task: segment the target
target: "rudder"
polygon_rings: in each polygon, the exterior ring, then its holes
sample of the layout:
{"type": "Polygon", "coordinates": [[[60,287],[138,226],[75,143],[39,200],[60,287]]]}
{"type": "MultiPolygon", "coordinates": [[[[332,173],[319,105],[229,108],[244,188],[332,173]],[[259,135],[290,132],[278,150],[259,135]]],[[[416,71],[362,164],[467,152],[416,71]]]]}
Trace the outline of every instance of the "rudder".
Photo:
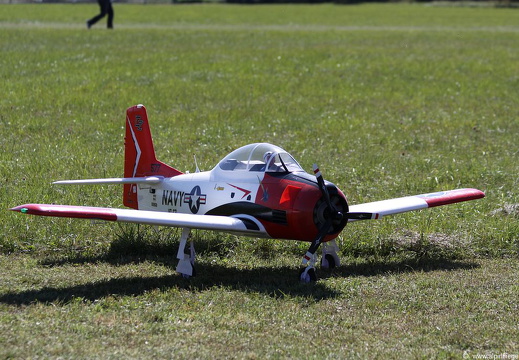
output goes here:
{"type": "MultiPolygon", "coordinates": [[[[125,146],[124,178],[137,177],[156,176],[173,177],[183,173],[166,164],[156,159],[155,152],[148,119],[146,109],[143,105],[137,105],[127,109],[126,123],[125,146]]],[[[123,202],[125,206],[138,209],[137,185],[133,184],[124,184],[123,202]]]]}

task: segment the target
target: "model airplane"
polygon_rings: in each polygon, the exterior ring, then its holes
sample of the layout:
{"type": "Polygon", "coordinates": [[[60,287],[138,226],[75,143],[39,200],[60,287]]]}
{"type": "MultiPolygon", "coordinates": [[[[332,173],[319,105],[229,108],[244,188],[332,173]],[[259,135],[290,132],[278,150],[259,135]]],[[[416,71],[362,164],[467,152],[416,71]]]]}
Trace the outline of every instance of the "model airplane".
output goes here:
{"type": "Polygon", "coordinates": [[[345,196],[335,185],[325,180],[315,164],[314,175],[307,174],[293,157],[282,148],[266,143],[257,143],[244,146],[232,152],[220,161],[212,170],[185,174],[157,160],[154,148],[146,111],[142,104],[127,109],[125,147],[124,178],[56,181],[55,184],[124,184],[123,204],[131,209],[106,208],[62,205],[28,204],[15,207],[11,210],[27,214],[47,216],[94,219],[176,227],[183,229],[177,256],[179,260],[176,270],[187,278],[194,274],[195,251],[192,239],[188,253],[186,247],[191,229],[201,229],[227,232],[247,236],[299,240],[311,243],[302,261],[303,267],[299,274],[299,279],[304,282],[315,281],[316,252],[322,243],[321,267],[330,268],[340,265],[335,239],[349,221],[379,219],[387,215],[482,198],[485,193],[476,189],[461,189],[399,198],[356,205],[349,205],[345,196]]]}

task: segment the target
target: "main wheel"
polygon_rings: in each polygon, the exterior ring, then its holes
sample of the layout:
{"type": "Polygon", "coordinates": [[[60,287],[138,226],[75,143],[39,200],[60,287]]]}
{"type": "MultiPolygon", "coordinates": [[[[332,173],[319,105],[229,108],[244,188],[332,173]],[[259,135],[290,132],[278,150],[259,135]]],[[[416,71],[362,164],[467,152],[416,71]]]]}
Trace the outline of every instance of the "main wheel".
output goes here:
{"type": "Polygon", "coordinates": [[[321,267],[325,269],[334,269],[336,266],[336,262],[334,257],[330,254],[325,254],[325,256],[321,258],[321,267]]]}
{"type": "Polygon", "coordinates": [[[307,268],[303,268],[299,273],[299,278],[300,282],[304,283],[308,283],[317,281],[316,272],[315,274],[315,269],[312,267],[307,270],[307,268]]]}

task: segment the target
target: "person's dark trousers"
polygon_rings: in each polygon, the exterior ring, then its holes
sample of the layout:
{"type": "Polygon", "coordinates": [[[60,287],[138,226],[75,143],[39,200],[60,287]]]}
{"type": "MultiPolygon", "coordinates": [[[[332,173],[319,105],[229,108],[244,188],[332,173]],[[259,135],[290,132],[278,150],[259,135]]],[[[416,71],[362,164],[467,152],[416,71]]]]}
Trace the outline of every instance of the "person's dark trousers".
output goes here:
{"type": "Polygon", "coordinates": [[[113,23],[114,13],[111,2],[110,0],[98,0],[98,3],[100,7],[100,14],[87,21],[87,24],[89,28],[105,16],[108,15],[107,23],[107,27],[109,28],[113,28],[113,23]]]}

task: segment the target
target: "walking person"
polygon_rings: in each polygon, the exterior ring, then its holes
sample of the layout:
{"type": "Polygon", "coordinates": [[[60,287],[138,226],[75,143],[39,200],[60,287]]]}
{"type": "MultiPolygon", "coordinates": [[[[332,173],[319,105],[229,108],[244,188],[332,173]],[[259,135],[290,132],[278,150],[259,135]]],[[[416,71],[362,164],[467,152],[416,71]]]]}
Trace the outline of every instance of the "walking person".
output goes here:
{"type": "Polygon", "coordinates": [[[97,22],[102,18],[107,15],[108,15],[107,22],[107,28],[109,29],[113,29],[113,24],[114,12],[112,6],[111,0],[98,0],[98,3],[100,7],[100,14],[99,14],[87,21],[87,28],[89,29],[97,22]]]}

